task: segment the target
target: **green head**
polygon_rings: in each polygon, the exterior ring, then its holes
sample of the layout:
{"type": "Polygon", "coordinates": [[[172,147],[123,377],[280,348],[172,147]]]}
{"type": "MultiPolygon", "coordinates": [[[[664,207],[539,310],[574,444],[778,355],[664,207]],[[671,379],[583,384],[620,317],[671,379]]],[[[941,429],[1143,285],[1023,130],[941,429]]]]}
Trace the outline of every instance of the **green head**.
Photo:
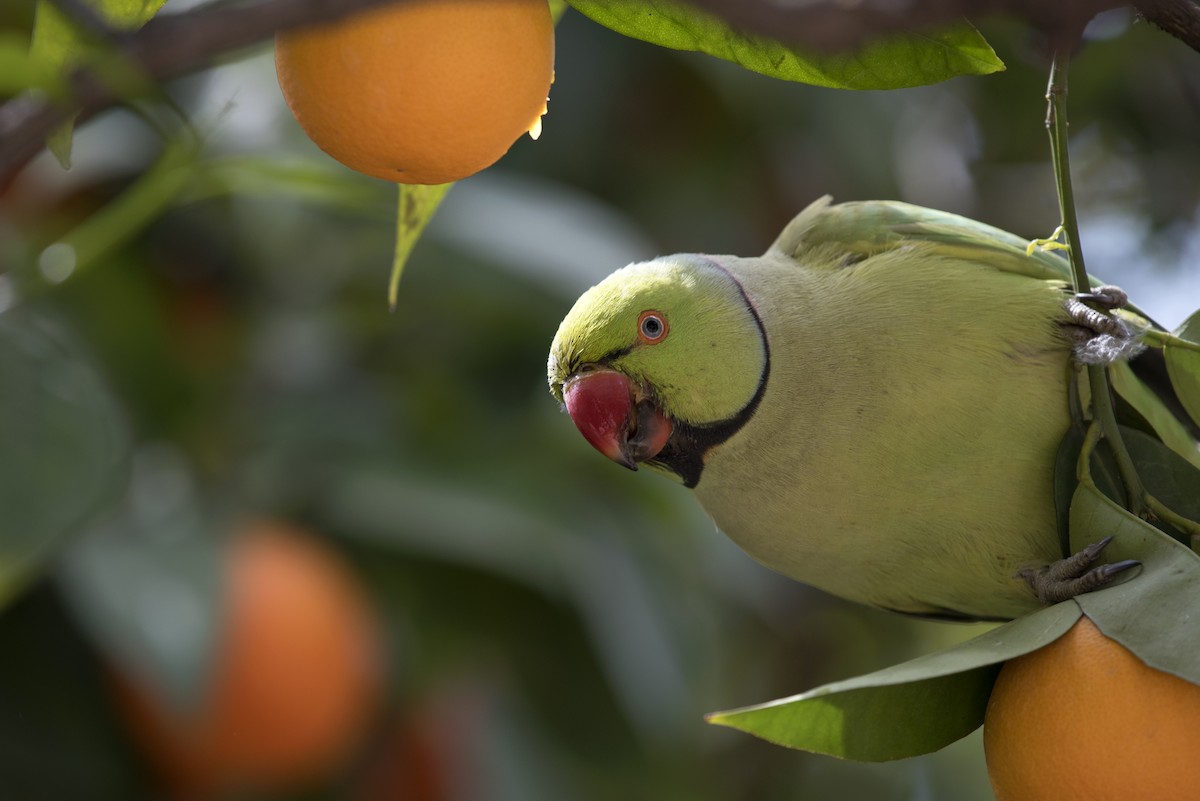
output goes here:
{"type": "Polygon", "coordinates": [[[584,294],[564,319],[554,339],[548,363],[550,391],[564,404],[585,437],[604,454],[634,470],[638,462],[675,474],[691,487],[698,481],[707,450],[727,438],[750,417],[765,387],[769,364],[768,346],[762,324],[749,298],[733,274],[716,259],[698,255],[676,255],[624,267],[584,294]]]}

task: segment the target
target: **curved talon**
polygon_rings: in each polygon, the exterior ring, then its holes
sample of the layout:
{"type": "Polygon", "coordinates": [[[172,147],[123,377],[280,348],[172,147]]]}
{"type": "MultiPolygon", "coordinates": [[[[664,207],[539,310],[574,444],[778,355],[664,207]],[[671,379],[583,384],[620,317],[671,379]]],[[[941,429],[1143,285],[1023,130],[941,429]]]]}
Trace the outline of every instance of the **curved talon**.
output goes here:
{"type": "Polygon", "coordinates": [[[1090,292],[1074,294],[1074,298],[1080,301],[1092,302],[1109,310],[1123,308],[1128,304],[1128,295],[1122,288],[1112,285],[1104,285],[1092,288],[1090,292]]]}
{"type": "Polygon", "coordinates": [[[1078,552],[1041,568],[1022,568],[1013,576],[1025,581],[1043,604],[1054,604],[1107,586],[1121,573],[1142,563],[1136,560],[1126,560],[1090,567],[1113,538],[1110,536],[1090,545],[1078,552]]]}

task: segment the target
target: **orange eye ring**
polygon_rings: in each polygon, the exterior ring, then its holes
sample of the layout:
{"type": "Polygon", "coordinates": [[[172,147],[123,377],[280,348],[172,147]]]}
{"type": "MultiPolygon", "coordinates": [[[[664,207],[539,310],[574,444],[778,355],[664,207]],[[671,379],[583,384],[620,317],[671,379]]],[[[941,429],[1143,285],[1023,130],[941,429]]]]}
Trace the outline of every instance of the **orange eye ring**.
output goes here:
{"type": "Polygon", "coordinates": [[[646,310],[639,315],[638,324],[638,339],[644,344],[656,344],[664,340],[669,331],[669,327],[665,315],[657,310],[646,310]]]}

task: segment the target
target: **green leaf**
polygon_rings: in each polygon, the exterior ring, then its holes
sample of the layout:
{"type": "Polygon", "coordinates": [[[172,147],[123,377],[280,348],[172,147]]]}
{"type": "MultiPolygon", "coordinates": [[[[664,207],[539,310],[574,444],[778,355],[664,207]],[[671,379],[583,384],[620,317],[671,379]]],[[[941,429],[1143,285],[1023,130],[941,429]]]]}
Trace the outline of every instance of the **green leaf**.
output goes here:
{"type": "Polygon", "coordinates": [[[1152,667],[1200,685],[1200,660],[1195,659],[1200,640],[1200,616],[1192,612],[1200,607],[1200,558],[1194,552],[1118,506],[1086,483],[1081,483],[1072,504],[1072,548],[1077,550],[1106,536],[1115,537],[1102,556],[1108,562],[1135,558],[1143,563],[1137,574],[1115,586],[1078,596],[1075,600],[1105,635],[1119,642],[1152,667]]]}
{"type": "Polygon", "coordinates": [[[1200,426],[1200,311],[1196,311],[1174,334],[1178,338],[1197,345],[1197,349],[1188,348],[1182,344],[1174,345],[1168,343],[1164,350],[1169,376],[1181,402],[1191,418],[1200,426]]]}
{"type": "Polygon", "coordinates": [[[1086,431],[1083,425],[1073,422],[1060,444],[1056,456],[1053,482],[1056,517],[1056,524],[1060,539],[1061,551],[1064,556],[1069,554],[1069,513],[1070,503],[1078,484],[1077,465],[1086,431]]]}
{"type": "MultiPolygon", "coordinates": [[[[38,0],[30,47],[30,57],[56,71],[61,81],[77,65],[85,60],[88,38],[55,5],[52,0],[38,0]]],[[[102,19],[117,30],[134,30],[150,20],[166,0],[84,0],[102,19]]],[[[69,122],[50,135],[46,143],[64,168],[69,168],[71,161],[71,149],[73,122],[69,122]]]]}
{"type": "Polygon", "coordinates": [[[1200,450],[1191,434],[1181,421],[1148,386],[1138,379],[1127,362],[1122,361],[1110,365],[1107,371],[1111,385],[1122,401],[1127,402],[1152,428],[1155,433],[1168,447],[1200,469],[1200,450]]]}
{"type": "Polygon", "coordinates": [[[1156,439],[1139,431],[1122,427],[1122,438],[1142,480],[1149,494],[1175,512],[1196,521],[1200,521],[1200,470],[1156,439]]]}
{"type": "Polygon", "coordinates": [[[53,556],[62,539],[74,530],[124,482],[128,434],[121,414],[87,352],[61,325],[20,308],[0,314],[0,508],[0,607],[53,556]]]}
{"type": "Polygon", "coordinates": [[[1080,608],[1070,600],[1020,618],[954,647],[859,677],[827,685],[790,698],[709,715],[709,722],[736,728],[784,746],[860,761],[886,761],[932,752],[970,733],[982,723],[991,688],[1002,662],[1045,646],[1065,633],[1080,616],[1080,608]]]}
{"type": "Polygon", "coordinates": [[[437,185],[421,185],[399,184],[399,196],[396,246],[388,290],[389,307],[394,310],[397,302],[398,288],[403,269],[412,250],[425,228],[435,213],[446,193],[453,183],[437,185]]]}
{"type": "Polygon", "coordinates": [[[568,0],[571,6],[596,22],[622,34],[668,48],[706,53],[770,77],[831,88],[852,89],[891,89],[927,85],[961,75],[982,75],[1004,70],[1004,65],[976,29],[967,22],[938,31],[896,34],[876,41],[855,52],[835,55],[815,53],[771,39],[740,33],[718,18],[673,0],[568,0]]]}

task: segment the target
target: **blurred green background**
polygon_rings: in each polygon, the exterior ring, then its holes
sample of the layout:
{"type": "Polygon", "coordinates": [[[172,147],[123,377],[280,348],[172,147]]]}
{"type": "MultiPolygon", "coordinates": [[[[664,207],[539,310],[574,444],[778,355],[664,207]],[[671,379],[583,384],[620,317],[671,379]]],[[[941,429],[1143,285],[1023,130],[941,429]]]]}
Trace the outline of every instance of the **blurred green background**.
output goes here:
{"type": "MultiPolygon", "coordinates": [[[[568,11],[557,31],[556,78],[541,140],[521,139],[498,165],[455,186],[410,260],[394,315],[384,300],[394,234],[395,189],[334,164],[303,136],[282,102],[268,45],[170,85],[170,97],[196,128],[189,133],[165,104],[108,112],[78,130],[71,171],[40,155],[0,198],[0,587],[11,596],[0,614],[0,799],[138,799],[173,795],[113,689],[112,675],[134,677],[184,711],[206,704],[229,610],[221,559],[248,520],[284,521],[326,547],[324,559],[345,570],[374,617],[381,674],[365,717],[331,770],[285,786],[238,785],[232,797],[522,801],[661,799],[990,799],[978,733],[933,756],[867,766],[789,751],[703,723],[703,713],[783,696],[925,653],[979,629],[907,620],[851,605],[770,574],[725,540],[678,486],[616,468],[590,449],[545,390],[545,355],[558,322],[582,290],[624,263],[676,251],[760,253],[796,211],[825,192],[838,199],[895,198],[963,213],[1029,237],[1050,235],[1058,217],[1043,121],[1045,70],[1035,39],[1015,23],[979,21],[1009,70],[908,91],[852,93],[779,83],[700,55],[674,53],[623,38],[568,11]]],[[[1070,122],[1084,247],[1091,272],[1119,285],[1168,328],[1179,324],[1200,297],[1200,68],[1197,54],[1117,10],[1097,19],[1072,67],[1070,122]]],[[[3,30],[28,33],[33,2],[8,0],[0,9],[3,30]]]]}

